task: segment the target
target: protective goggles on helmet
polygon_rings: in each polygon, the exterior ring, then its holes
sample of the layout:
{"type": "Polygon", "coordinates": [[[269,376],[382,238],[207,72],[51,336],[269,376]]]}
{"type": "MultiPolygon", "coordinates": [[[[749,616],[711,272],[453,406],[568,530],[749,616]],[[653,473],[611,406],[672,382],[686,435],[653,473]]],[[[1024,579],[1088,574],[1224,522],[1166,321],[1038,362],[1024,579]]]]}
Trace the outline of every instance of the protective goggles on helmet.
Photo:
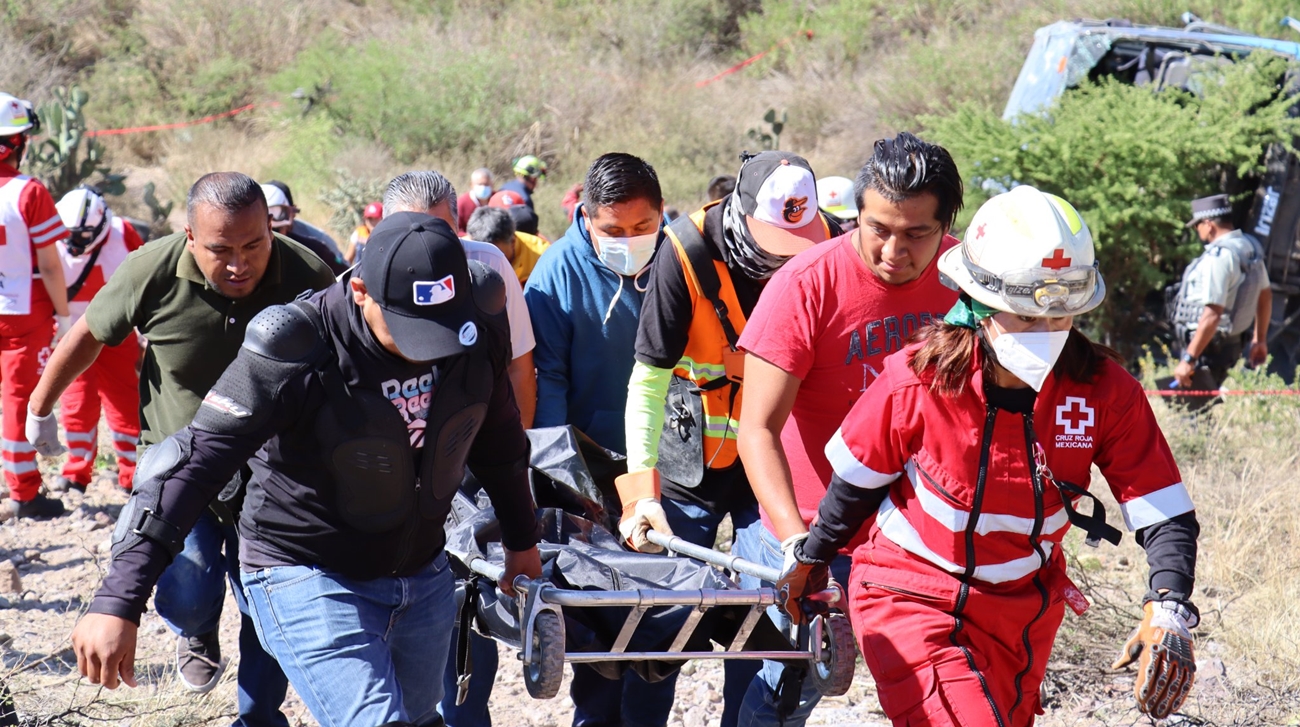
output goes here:
{"type": "Polygon", "coordinates": [[[287,205],[275,205],[268,208],[273,227],[279,227],[288,225],[291,221],[291,208],[287,205]]]}
{"type": "Polygon", "coordinates": [[[85,253],[100,237],[104,230],[107,223],[106,214],[101,220],[99,224],[93,227],[75,227],[70,229],[70,236],[66,243],[67,252],[74,256],[79,256],[85,253]]]}
{"type": "Polygon", "coordinates": [[[1099,274],[1096,264],[1058,269],[1039,267],[1009,271],[999,276],[978,266],[963,256],[963,261],[972,279],[986,290],[999,296],[1009,312],[1019,315],[1037,317],[1072,315],[1087,310],[1097,291],[1099,274]]]}

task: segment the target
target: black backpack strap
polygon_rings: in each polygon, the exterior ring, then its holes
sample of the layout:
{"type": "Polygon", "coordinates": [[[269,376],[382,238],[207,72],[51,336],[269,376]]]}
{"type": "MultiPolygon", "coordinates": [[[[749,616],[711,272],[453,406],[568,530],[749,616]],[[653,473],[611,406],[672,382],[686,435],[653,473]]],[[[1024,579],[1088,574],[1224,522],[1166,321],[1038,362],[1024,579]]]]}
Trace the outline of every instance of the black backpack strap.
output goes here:
{"type": "Polygon", "coordinates": [[[95,248],[78,278],[67,289],[66,297],[69,302],[77,295],[84,286],[90,273],[93,269],[102,250],[107,242],[106,240],[95,248]]]}
{"type": "Polygon", "coordinates": [[[721,283],[714,265],[714,259],[700,230],[689,216],[682,216],[670,224],[669,228],[681,245],[703,294],[711,303],[720,322],[731,350],[736,351],[739,337],[729,318],[729,308],[720,296],[721,283]]]}

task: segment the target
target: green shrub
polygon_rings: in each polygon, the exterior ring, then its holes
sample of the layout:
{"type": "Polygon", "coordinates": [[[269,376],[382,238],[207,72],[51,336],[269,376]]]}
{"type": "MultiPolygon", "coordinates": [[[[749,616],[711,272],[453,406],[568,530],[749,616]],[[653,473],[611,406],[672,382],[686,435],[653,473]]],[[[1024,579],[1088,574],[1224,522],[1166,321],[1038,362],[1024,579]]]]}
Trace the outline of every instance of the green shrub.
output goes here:
{"type": "Polygon", "coordinates": [[[1159,93],[1111,81],[1086,86],[1065,94],[1046,114],[1022,117],[1008,124],[989,109],[967,104],[948,115],[923,118],[931,138],[952,151],[968,183],[967,219],[988,195],[1015,184],[1029,184],[1067,199],[1079,209],[1092,230],[1108,292],[1106,304],[1086,321],[1108,341],[1134,344],[1150,337],[1139,325],[1146,294],[1164,285],[1200,247],[1183,232],[1191,199],[1216,189],[1224,172],[1245,175],[1259,170],[1265,145],[1289,141],[1300,129],[1300,123],[1285,114],[1295,99],[1280,93],[1278,83],[1287,67],[1281,59],[1258,54],[1226,71],[1221,85],[1212,85],[1203,99],[1176,92],[1159,93]]]}
{"type": "Polygon", "coordinates": [[[507,57],[482,50],[453,47],[415,34],[399,43],[371,39],[355,46],[345,44],[337,35],[329,34],[301,53],[292,65],[274,79],[271,87],[283,92],[320,85],[327,93],[317,108],[335,125],[339,134],[377,141],[389,147],[398,159],[411,159],[444,152],[492,148],[536,115],[532,102],[521,95],[521,68],[507,57]]]}

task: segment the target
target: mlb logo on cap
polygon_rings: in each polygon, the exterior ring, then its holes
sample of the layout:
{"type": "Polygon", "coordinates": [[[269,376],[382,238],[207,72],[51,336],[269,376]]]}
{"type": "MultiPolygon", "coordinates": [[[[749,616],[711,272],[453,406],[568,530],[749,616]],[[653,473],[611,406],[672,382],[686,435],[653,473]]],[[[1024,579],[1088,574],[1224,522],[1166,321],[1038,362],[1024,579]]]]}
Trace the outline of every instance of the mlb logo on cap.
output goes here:
{"type": "Polygon", "coordinates": [[[455,295],[455,284],[453,276],[449,275],[437,281],[413,281],[414,301],[416,305],[425,306],[438,305],[453,299],[455,295]]]}

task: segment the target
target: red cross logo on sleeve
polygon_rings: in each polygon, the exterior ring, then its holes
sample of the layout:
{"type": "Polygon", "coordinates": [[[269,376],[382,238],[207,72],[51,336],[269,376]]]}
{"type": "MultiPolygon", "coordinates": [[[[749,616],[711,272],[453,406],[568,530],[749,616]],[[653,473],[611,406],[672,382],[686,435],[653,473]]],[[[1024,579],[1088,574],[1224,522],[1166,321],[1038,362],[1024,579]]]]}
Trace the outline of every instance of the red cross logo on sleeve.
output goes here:
{"type": "Polygon", "coordinates": [[[982,239],[985,235],[987,224],[981,224],[977,227],[976,234],[976,239],[982,239]]]}
{"type": "Polygon", "coordinates": [[[1063,249],[1056,249],[1051,256],[1042,260],[1042,266],[1048,268],[1055,270],[1060,270],[1069,267],[1072,263],[1072,259],[1065,256],[1063,249]]]}

